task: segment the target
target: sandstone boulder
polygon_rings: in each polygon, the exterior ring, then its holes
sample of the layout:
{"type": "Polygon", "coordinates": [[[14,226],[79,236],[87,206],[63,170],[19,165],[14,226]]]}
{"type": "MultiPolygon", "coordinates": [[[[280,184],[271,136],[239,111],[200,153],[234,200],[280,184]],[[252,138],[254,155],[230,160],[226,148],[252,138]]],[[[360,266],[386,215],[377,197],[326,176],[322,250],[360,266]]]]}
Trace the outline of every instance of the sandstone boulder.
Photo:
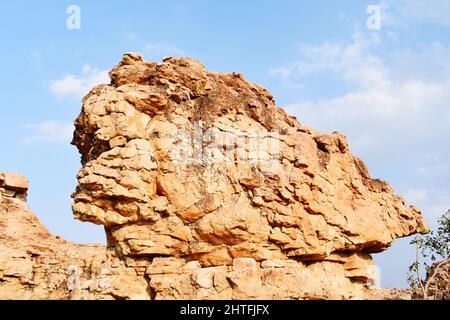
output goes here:
{"type": "Polygon", "coordinates": [[[0,173],[0,298],[61,299],[361,299],[374,297],[370,289],[377,280],[370,254],[385,250],[397,238],[425,231],[426,227],[419,210],[406,204],[386,182],[371,178],[363,162],[352,155],[344,135],[337,133],[321,133],[303,125],[276,105],[273,97],[267,90],[246,80],[240,73],[219,73],[206,70],[200,62],[189,58],[168,58],[159,63],[146,62],[137,53],[127,53],[110,73],[111,83],[97,86],[84,98],[81,112],[75,123],[74,143],[81,154],[82,167],[77,175],[78,185],[73,195],[73,213],[78,220],[104,225],[108,245],[76,245],[52,235],[38,221],[26,204],[27,181],[17,175],[0,173]]]}
{"type": "Polygon", "coordinates": [[[344,135],[337,133],[325,134],[306,127],[277,107],[271,94],[260,86],[249,82],[239,73],[217,73],[206,70],[200,62],[189,58],[167,58],[161,63],[148,63],[137,53],[126,53],[119,64],[110,72],[111,84],[97,86],[84,98],[82,111],[75,123],[76,129],[73,141],[81,153],[83,166],[78,175],[78,187],[73,196],[75,218],[105,226],[109,248],[120,258],[142,270],[155,270],[154,260],[167,257],[171,263],[156,273],[148,273],[150,286],[158,298],[198,297],[263,298],[276,294],[263,283],[268,269],[276,277],[270,280],[278,288],[289,287],[276,297],[330,296],[331,291],[342,293],[361,288],[374,281],[370,254],[383,251],[397,238],[424,231],[426,227],[419,210],[406,204],[404,199],[395,194],[387,182],[371,178],[363,162],[351,154],[344,135]],[[232,290],[213,290],[214,276],[228,278],[232,290]],[[184,271],[182,264],[198,263],[202,271],[184,271]],[[241,259],[252,266],[248,274],[233,269],[242,264],[241,259]],[[200,273],[200,282],[193,286],[191,277],[197,278],[200,273]],[[324,274],[312,276],[320,270],[329,270],[324,274]],[[273,264],[283,267],[264,269],[273,264]],[[325,290],[326,285],[335,289],[325,290]]]}

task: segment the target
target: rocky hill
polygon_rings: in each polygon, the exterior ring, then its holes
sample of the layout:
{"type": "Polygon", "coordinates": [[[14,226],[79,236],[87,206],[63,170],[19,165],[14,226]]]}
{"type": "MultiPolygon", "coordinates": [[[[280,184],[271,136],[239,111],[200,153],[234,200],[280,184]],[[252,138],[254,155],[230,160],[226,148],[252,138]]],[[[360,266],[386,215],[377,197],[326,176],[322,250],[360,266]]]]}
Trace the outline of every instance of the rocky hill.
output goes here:
{"type": "Polygon", "coordinates": [[[98,245],[76,245],[51,234],[39,221],[26,203],[26,196],[28,189],[28,181],[23,177],[16,174],[0,172],[0,299],[66,299],[70,297],[74,289],[79,283],[80,275],[83,274],[83,279],[90,278],[104,261],[106,257],[106,252],[104,246],[98,245]]]}
{"type": "Polygon", "coordinates": [[[80,151],[83,166],[78,174],[78,186],[74,195],[73,213],[77,219],[104,225],[107,237],[107,246],[78,246],[52,236],[36,222],[24,218],[31,215],[23,200],[24,184],[18,195],[4,177],[0,210],[0,225],[7,224],[5,238],[17,230],[31,229],[42,242],[38,253],[21,249],[20,253],[8,252],[9,248],[26,247],[28,231],[0,245],[0,297],[63,298],[104,299],[337,299],[370,298],[370,286],[376,281],[370,254],[385,250],[397,238],[425,231],[426,227],[420,212],[395,194],[387,182],[371,178],[363,162],[351,154],[344,135],[337,133],[325,134],[306,127],[277,107],[271,94],[260,86],[249,82],[239,73],[219,73],[207,71],[199,61],[187,58],[167,58],[161,63],[145,62],[139,54],[127,53],[110,73],[111,83],[95,87],[83,100],[82,110],[75,122],[74,144],[80,151]],[[28,273],[14,274],[3,266],[16,265],[16,256],[29,264],[28,273]],[[55,275],[57,286],[48,286],[47,274],[55,275]],[[12,209],[21,223],[10,223],[12,209]]]}

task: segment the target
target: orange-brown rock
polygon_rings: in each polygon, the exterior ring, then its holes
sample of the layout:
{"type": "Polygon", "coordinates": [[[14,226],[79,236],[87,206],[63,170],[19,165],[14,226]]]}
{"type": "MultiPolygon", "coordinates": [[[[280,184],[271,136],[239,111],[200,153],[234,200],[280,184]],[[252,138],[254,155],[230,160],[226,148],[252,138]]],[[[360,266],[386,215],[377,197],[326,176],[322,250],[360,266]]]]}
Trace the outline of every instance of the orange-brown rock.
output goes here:
{"type": "MultiPolygon", "coordinates": [[[[420,212],[394,193],[388,183],[371,178],[363,162],[352,156],[344,136],[338,133],[325,134],[306,127],[277,107],[271,94],[264,88],[246,81],[240,73],[218,73],[207,71],[200,62],[189,58],[167,58],[161,63],[146,63],[139,54],[127,53],[119,64],[110,72],[111,84],[97,86],[83,100],[82,110],[75,122],[76,128],[73,141],[81,153],[82,167],[78,174],[78,185],[74,195],[73,213],[77,219],[105,226],[108,248],[79,246],[49,237],[42,246],[55,251],[57,274],[65,273],[69,262],[76,277],[57,288],[59,298],[180,299],[346,299],[370,297],[369,289],[376,281],[370,254],[385,250],[395,239],[424,231],[426,227],[420,212]],[[74,250],[79,253],[74,261],[65,256],[74,250]]],[[[10,276],[18,291],[20,280],[10,276]]],[[[7,199],[8,207],[20,200],[7,199]]]]}
{"type": "MultiPolygon", "coordinates": [[[[128,53],[110,73],[112,84],[95,87],[84,99],[82,112],[75,123],[76,129],[73,142],[81,153],[83,166],[78,175],[79,184],[75,193],[73,209],[76,218],[106,226],[109,247],[121,258],[151,269],[155,259],[168,259],[180,267],[171,273],[195,278],[196,271],[184,272],[182,264],[195,262],[203,277],[225,277],[232,286],[219,292],[226,298],[261,298],[273,295],[279,298],[322,296],[323,292],[340,292],[342,297],[354,289],[358,291],[370,278],[371,259],[369,254],[385,250],[394,239],[423,231],[426,227],[418,210],[405,204],[386,182],[372,179],[362,161],[352,156],[344,136],[338,133],[323,134],[306,127],[277,107],[271,94],[264,88],[246,81],[240,73],[227,74],[207,71],[199,61],[187,58],[166,58],[161,64],[145,62],[139,54],[128,53]],[[247,278],[235,270],[238,259],[245,259],[253,266],[247,278]],[[268,278],[277,290],[272,290],[261,281],[268,278]],[[330,270],[320,276],[314,268],[330,270]],[[267,269],[261,266],[273,264],[282,266],[267,269]],[[321,280],[321,284],[307,282],[312,278],[321,280]],[[270,270],[271,278],[265,274],[270,270]]],[[[162,265],[159,274],[148,273],[150,286],[158,297],[217,297],[209,279],[194,287],[181,276],[165,276],[162,265]]]]}
{"type": "Polygon", "coordinates": [[[24,200],[29,185],[25,178],[17,174],[0,172],[0,230],[0,299],[126,299],[144,299],[149,297],[147,290],[147,283],[142,279],[137,278],[134,268],[127,268],[124,263],[117,262],[106,250],[105,246],[92,244],[75,244],[53,235],[41,224],[24,200]]]}

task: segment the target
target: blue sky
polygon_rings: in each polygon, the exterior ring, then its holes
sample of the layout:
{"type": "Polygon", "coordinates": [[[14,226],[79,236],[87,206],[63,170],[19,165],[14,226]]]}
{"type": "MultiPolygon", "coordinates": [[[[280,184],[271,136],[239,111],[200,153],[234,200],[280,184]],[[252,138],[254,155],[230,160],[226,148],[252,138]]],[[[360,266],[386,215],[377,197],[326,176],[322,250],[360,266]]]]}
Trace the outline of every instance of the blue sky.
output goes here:
{"type": "MultiPolygon", "coordinates": [[[[296,115],[302,123],[323,131],[339,131],[346,134],[352,151],[367,163],[372,176],[388,180],[397,192],[422,209],[429,224],[434,227],[437,218],[450,208],[450,106],[450,2],[445,0],[319,1],[135,1],[75,1],[4,1],[0,2],[1,78],[0,171],[17,171],[30,179],[29,203],[40,219],[52,232],[77,242],[104,242],[104,233],[101,227],[75,221],[72,217],[70,195],[76,187],[75,175],[80,166],[77,149],[70,145],[72,124],[81,109],[81,97],[95,84],[107,81],[107,73],[127,51],[139,51],[149,60],[158,60],[164,56],[190,56],[201,60],[208,69],[227,72],[240,71],[251,81],[260,83],[273,93],[279,105],[296,115]],[[66,26],[68,5],[78,5],[81,11],[81,29],[69,30],[66,26]],[[381,5],[381,27],[375,30],[366,27],[368,5],[381,5]]],[[[414,250],[408,243],[410,239],[400,239],[386,252],[375,256],[383,286],[406,286],[407,267],[414,257],[414,250]]]]}

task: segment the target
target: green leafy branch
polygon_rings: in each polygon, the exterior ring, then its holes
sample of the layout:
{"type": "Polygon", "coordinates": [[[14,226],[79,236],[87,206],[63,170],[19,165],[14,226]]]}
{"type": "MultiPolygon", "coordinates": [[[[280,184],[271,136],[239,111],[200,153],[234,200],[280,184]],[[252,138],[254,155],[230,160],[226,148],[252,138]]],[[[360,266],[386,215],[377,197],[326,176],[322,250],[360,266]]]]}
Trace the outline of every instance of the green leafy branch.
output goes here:
{"type": "Polygon", "coordinates": [[[424,299],[429,299],[430,285],[434,285],[435,298],[439,285],[435,280],[436,276],[446,264],[447,260],[450,256],[450,210],[448,210],[440,219],[438,223],[438,229],[425,235],[416,236],[410,243],[416,246],[416,260],[409,266],[408,281],[411,287],[411,288],[420,290],[421,296],[424,299]],[[422,265],[425,269],[427,276],[423,279],[420,271],[422,265]]]}

